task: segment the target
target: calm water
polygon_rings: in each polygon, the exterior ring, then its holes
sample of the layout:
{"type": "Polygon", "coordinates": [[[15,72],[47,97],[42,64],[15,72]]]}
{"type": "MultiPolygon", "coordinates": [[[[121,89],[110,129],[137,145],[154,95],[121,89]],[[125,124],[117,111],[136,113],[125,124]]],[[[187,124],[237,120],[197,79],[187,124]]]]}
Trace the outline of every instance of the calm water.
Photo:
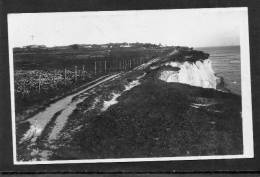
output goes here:
{"type": "Polygon", "coordinates": [[[232,92],[241,95],[241,78],[240,57],[240,47],[238,46],[229,46],[227,47],[216,47],[198,48],[198,49],[210,54],[210,60],[212,61],[212,65],[215,72],[217,76],[219,76],[223,77],[227,88],[232,92]]]}

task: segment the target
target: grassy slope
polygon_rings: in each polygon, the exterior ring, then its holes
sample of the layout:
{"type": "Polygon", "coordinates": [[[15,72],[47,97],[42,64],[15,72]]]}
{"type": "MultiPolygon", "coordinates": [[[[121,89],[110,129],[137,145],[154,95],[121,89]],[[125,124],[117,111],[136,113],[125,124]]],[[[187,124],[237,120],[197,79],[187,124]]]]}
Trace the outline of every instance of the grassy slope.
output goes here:
{"type": "MultiPolygon", "coordinates": [[[[191,155],[212,155],[235,154],[241,154],[242,152],[241,107],[241,97],[228,93],[219,92],[212,89],[205,89],[177,83],[167,83],[160,81],[155,77],[156,73],[150,73],[142,80],[142,84],[123,94],[118,98],[119,103],[110,107],[108,110],[102,113],[95,113],[86,115],[85,111],[87,107],[89,100],[82,104],[72,116],[70,120],[83,118],[84,120],[81,124],[83,128],[73,136],[70,145],[66,144],[66,139],[60,140],[65,144],[58,149],[53,157],[55,159],[115,158],[140,157],[182,156],[191,155]],[[204,104],[213,104],[209,106],[196,108],[191,106],[193,103],[204,104]]],[[[106,90],[98,93],[99,95],[106,94],[106,90]]],[[[127,76],[119,82],[126,82],[127,76]]]]}

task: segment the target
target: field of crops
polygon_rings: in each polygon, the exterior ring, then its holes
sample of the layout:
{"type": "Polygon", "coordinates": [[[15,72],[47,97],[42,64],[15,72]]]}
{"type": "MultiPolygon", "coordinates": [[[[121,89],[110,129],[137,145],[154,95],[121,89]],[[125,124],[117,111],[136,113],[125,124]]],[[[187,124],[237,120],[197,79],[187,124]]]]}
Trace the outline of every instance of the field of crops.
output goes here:
{"type": "Polygon", "coordinates": [[[16,113],[21,113],[27,109],[32,106],[40,106],[37,104],[44,104],[49,102],[50,100],[64,95],[71,90],[79,86],[84,83],[88,82],[97,77],[89,73],[78,70],[77,72],[66,69],[62,70],[56,69],[58,70],[16,70],[14,76],[15,95],[16,107],[16,113]]]}

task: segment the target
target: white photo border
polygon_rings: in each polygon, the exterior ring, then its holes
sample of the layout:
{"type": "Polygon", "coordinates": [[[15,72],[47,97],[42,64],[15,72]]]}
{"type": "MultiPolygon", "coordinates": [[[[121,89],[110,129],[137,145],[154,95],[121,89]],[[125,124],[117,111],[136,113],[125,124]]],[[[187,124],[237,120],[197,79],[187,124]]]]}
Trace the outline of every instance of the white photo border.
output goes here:
{"type": "MultiPolygon", "coordinates": [[[[233,159],[254,158],[253,128],[252,115],[252,107],[251,84],[249,44],[248,7],[229,7],[227,8],[209,8],[187,9],[167,9],[165,10],[184,11],[225,11],[223,12],[232,11],[240,11],[244,13],[243,18],[240,25],[240,46],[241,72],[242,114],[242,120],[243,142],[243,154],[237,155],[220,155],[198,156],[172,157],[160,157],[138,158],[125,158],[103,159],[92,159],[70,160],[64,160],[24,161],[17,161],[16,140],[15,110],[14,72],[13,53],[13,49],[14,45],[10,40],[10,35],[12,34],[12,30],[9,25],[10,17],[18,14],[8,14],[8,26],[9,48],[9,61],[10,83],[11,106],[12,128],[13,157],[13,165],[26,165],[49,164],[57,164],[90,163],[101,163],[124,162],[139,162],[162,161],[173,161],[196,160],[205,160],[228,159],[233,159]]],[[[106,13],[109,12],[115,13],[123,11],[97,11],[106,13]]],[[[75,12],[56,12],[54,13],[75,13],[75,12]]],[[[157,10],[137,10],[140,11],[159,11],[157,10]]],[[[82,12],[76,12],[77,14],[82,12]]]]}

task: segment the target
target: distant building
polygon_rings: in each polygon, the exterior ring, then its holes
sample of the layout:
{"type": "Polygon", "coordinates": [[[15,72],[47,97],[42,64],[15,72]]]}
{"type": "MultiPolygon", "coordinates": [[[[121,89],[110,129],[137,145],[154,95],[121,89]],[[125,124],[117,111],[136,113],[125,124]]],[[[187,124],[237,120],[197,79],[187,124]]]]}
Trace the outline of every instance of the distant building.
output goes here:
{"type": "Polygon", "coordinates": [[[108,48],[108,45],[102,45],[99,47],[104,48],[108,48]]]}
{"type": "Polygon", "coordinates": [[[82,45],[83,48],[92,48],[92,45],[82,45]]]}
{"type": "Polygon", "coordinates": [[[129,44],[123,44],[119,46],[121,47],[130,47],[132,46],[128,43],[129,44]]]}

